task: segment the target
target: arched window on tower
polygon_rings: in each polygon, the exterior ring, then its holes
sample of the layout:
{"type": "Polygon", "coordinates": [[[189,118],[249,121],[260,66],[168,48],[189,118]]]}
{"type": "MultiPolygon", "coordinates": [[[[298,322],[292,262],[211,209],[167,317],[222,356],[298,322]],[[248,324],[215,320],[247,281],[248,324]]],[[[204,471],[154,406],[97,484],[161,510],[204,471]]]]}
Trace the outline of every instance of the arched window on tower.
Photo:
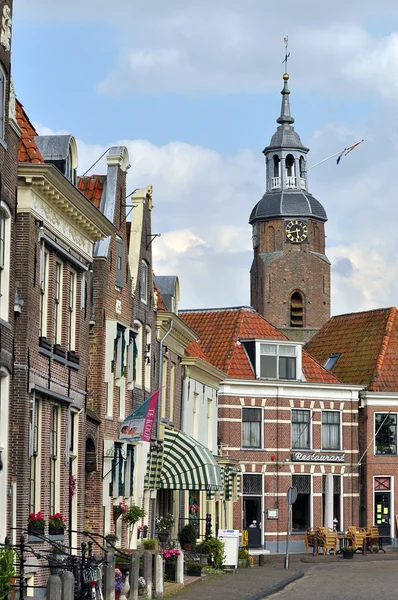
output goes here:
{"type": "Polygon", "coordinates": [[[271,189],[275,189],[280,187],[280,159],[278,155],[274,155],[273,158],[273,169],[271,183],[271,189]]]}
{"type": "Polygon", "coordinates": [[[285,161],[286,173],[286,182],[287,188],[292,188],[296,187],[295,174],[294,163],[294,159],[293,155],[289,154],[286,157],[285,161]]]}
{"type": "Polygon", "coordinates": [[[304,304],[303,295],[297,291],[292,294],[290,301],[290,327],[296,327],[300,328],[304,327],[304,304]]]}
{"type": "Polygon", "coordinates": [[[275,234],[275,230],[273,226],[268,226],[267,230],[268,236],[268,251],[273,253],[276,249],[275,234]]]}
{"type": "Polygon", "coordinates": [[[306,189],[306,178],[305,180],[306,174],[306,166],[305,161],[303,156],[301,156],[299,160],[300,178],[300,188],[302,189],[306,189]]]}

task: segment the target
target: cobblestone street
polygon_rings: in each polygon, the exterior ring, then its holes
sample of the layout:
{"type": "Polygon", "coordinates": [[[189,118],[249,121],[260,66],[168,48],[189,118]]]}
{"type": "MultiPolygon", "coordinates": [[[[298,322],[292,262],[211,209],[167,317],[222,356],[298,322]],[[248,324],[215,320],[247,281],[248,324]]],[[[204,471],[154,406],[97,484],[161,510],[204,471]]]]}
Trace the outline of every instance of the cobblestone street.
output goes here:
{"type": "Polygon", "coordinates": [[[277,600],[304,600],[309,598],[327,600],[374,600],[378,598],[385,600],[395,600],[397,596],[397,561],[371,562],[354,561],[344,561],[335,565],[318,565],[306,570],[304,577],[289,586],[280,592],[268,597],[277,600]]]}

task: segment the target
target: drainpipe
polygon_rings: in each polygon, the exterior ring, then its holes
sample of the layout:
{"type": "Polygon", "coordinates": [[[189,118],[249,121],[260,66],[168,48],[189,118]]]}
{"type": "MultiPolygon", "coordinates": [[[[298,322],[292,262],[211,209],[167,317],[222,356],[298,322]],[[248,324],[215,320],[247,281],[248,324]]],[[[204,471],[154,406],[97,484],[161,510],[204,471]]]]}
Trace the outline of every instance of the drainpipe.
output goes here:
{"type": "MultiPolygon", "coordinates": [[[[181,404],[180,417],[180,427],[182,431],[183,429],[184,409],[184,405],[187,398],[189,399],[189,382],[188,385],[188,393],[186,394],[185,384],[188,379],[188,366],[184,364],[184,372],[182,380],[181,404]]],[[[179,533],[185,522],[181,523],[181,517],[183,510],[183,500],[184,490],[179,490],[179,511],[180,521],[178,524],[178,529],[179,533]]]]}
{"type": "MultiPolygon", "coordinates": [[[[162,400],[162,384],[163,362],[163,342],[168,336],[171,332],[173,328],[173,320],[171,320],[169,328],[160,341],[159,366],[158,383],[159,395],[157,409],[157,417],[156,438],[159,439],[160,431],[161,402],[162,400]]],[[[157,492],[154,500],[152,520],[152,527],[153,537],[155,534],[156,515],[157,509],[157,492]]]]}

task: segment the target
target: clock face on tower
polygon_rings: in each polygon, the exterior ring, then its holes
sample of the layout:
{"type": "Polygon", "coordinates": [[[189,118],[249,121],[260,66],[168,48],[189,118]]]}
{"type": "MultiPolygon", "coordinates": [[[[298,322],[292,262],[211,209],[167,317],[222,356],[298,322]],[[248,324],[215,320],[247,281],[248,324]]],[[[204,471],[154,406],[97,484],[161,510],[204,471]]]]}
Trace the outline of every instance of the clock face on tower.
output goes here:
{"type": "Polygon", "coordinates": [[[286,228],[286,235],[289,241],[295,243],[301,243],[307,238],[308,234],[307,225],[305,222],[298,220],[292,220],[287,223],[286,228]]]}

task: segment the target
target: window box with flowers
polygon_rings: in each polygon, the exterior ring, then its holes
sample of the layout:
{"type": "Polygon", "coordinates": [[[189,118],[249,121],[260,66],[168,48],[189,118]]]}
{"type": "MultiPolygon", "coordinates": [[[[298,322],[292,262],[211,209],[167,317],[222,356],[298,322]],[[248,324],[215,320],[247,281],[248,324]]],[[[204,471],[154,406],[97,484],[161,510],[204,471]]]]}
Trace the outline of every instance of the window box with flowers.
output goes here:
{"type": "Polygon", "coordinates": [[[28,520],[28,529],[29,541],[40,542],[45,541],[39,536],[44,536],[44,533],[46,522],[40,510],[39,512],[35,513],[30,513],[28,520]]]}
{"type": "Polygon", "coordinates": [[[66,527],[65,519],[61,513],[57,513],[49,516],[49,535],[51,536],[64,537],[64,531],[66,527]]]}

